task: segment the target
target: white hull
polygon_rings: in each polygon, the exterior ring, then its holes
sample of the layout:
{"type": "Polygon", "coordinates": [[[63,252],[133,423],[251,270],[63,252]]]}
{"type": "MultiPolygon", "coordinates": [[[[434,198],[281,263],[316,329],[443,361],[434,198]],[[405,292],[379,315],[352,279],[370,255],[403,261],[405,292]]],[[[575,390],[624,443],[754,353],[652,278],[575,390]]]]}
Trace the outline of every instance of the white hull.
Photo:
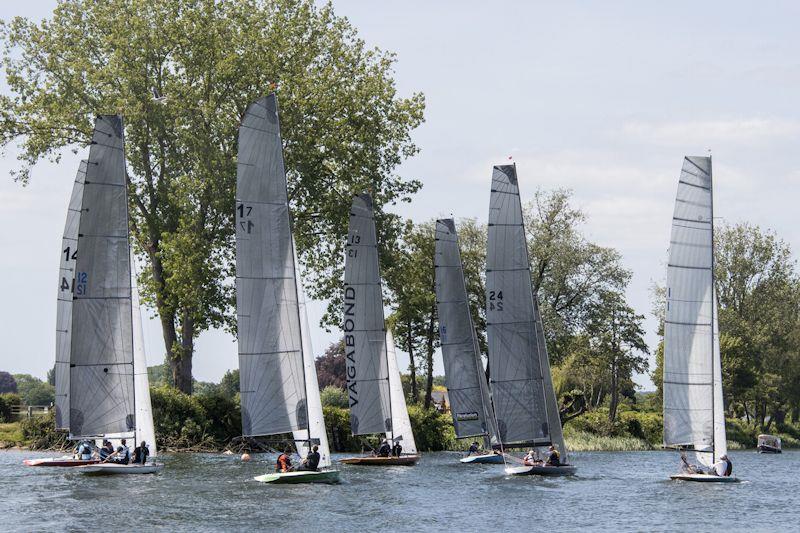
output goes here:
{"type": "Polygon", "coordinates": [[[671,480],[702,482],[727,483],[738,482],[739,480],[734,477],[729,477],[705,474],[675,474],[670,476],[671,480]]]}
{"type": "Polygon", "coordinates": [[[76,470],[86,474],[97,475],[119,475],[142,474],[150,474],[160,472],[163,468],[163,464],[148,464],[144,465],[132,464],[127,465],[111,463],[99,464],[76,467],[76,470]]]}

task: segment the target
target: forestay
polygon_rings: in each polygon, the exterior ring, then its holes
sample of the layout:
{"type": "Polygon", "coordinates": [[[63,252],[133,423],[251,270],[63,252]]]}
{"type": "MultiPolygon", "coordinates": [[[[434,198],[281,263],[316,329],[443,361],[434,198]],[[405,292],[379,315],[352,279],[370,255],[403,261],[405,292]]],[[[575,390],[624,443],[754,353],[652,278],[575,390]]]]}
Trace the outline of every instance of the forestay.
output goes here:
{"type": "Polygon", "coordinates": [[[248,106],[239,129],[236,202],[236,284],[238,343],[243,434],[247,436],[265,436],[308,428],[308,413],[303,368],[302,344],[292,238],[276,97],[270,94],[248,106]]]}
{"type": "Polygon", "coordinates": [[[119,116],[106,115],[97,117],[89,154],[83,191],[77,246],[79,252],[75,260],[75,274],[70,361],[69,424],[71,438],[93,437],[112,434],[132,436],[135,425],[131,304],[131,276],[129,248],[127,191],[122,120],[119,116]]]}
{"type": "Polygon", "coordinates": [[[75,260],[77,256],[77,246],[84,181],[86,173],[87,160],[82,160],[80,164],[70,198],[62,240],[60,256],[59,282],[57,303],[56,334],[55,379],[55,421],[57,429],[69,430],[69,384],[73,294],[75,275],[75,260]]]}
{"type": "Polygon", "coordinates": [[[484,436],[488,440],[496,435],[488,387],[470,311],[455,224],[452,219],[437,220],[435,236],[435,285],[441,345],[451,412],[457,438],[484,436]]]}
{"type": "Polygon", "coordinates": [[[678,187],[672,225],[667,272],[667,302],[664,338],[664,442],[666,446],[692,449],[699,452],[698,459],[708,466],[726,451],[725,433],[722,409],[721,375],[715,293],[713,289],[713,225],[711,157],[685,157],[678,187]]]}
{"type": "Polygon", "coordinates": [[[528,253],[515,165],[494,166],[492,181],[488,230],[486,282],[487,328],[492,397],[500,439],[506,446],[537,446],[556,445],[561,454],[562,461],[566,463],[566,456],[550,373],[547,353],[538,309],[532,291],[528,253]]]}

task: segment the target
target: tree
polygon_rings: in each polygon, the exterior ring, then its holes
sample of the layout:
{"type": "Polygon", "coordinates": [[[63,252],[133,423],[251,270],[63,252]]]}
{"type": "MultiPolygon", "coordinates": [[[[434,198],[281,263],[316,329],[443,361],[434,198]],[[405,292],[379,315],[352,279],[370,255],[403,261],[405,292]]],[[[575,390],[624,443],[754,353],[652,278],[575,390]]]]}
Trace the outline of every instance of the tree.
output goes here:
{"type": "Polygon", "coordinates": [[[47,373],[47,377],[46,382],[51,385],[55,386],[55,366],[48,370],[47,373]]]}
{"type": "Polygon", "coordinates": [[[0,394],[5,393],[18,393],[18,386],[16,381],[13,376],[9,373],[5,371],[0,371],[0,394]]]}
{"type": "Polygon", "coordinates": [[[605,290],[599,293],[597,300],[589,309],[587,329],[590,339],[590,352],[595,360],[602,365],[610,380],[608,389],[610,394],[609,421],[615,422],[620,395],[627,390],[632,392],[634,388],[632,380],[633,373],[644,372],[649,367],[646,356],[650,351],[644,339],[644,331],[642,325],[644,315],[638,315],[626,303],[622,293],[605,290]]]}
{"type": "Polygon", "coordinates": [[[321,403],[323,407],[330,406],[341,408],[349,408],[349,402],[347,394],[344,389],[334,386],[328,385],[321,390],[320,395],[321,403]]]}
{"type": "Polygon", "coordinates": [[[24,405],[49,405],[54,402],[55,394],[55,390],[53,386],[35,377],[28,374],[14,374],[14,378],[17,384],[19,395],[24,405]]]}
{"type": "Polygon", "coordinates": [[[226,371],[219,384],[219,393],[226,398],[233,400],[240,391],[240,372],[238,368],[236,369],[226,371]]]}
{"type": "MultiPolygon", "coordinates": [[[[63,148],[77,149],[89,143],[93,117],[103,112],[124,114],[129,184],[131,227],[137,253],[149,266],[138,276],[144,302],[158,312],[173,382],[182,391],[191,393],[194,340],[202,331],[214,327],[236,328],[233,307],[233,214],[238,123],[248,103],[273,90],[279,92],[282,130],[296,242],[312,297],[333,298],[341,286],[341,263],[351,194],[371,190],[379,216],[381,240],[391,247],[399,220],[382,212],[385,205],[407,200],[421,185],[395,175],[398,163],[417,152],[409,134],[423,119],[424,100],[421,94],[398,98],[392,74],[394,55],[366,47],[346,18],[336,16],[330,3],[318,8],[312,0],[166,0],[154,3],[146,0],[75,0],[58,4],[50,19],[39,22],[18,17],[0,26],[5,49],[2,61],[11,95],[0,96],[0,147],[17,143],[21,165],[15,178],[27,183],[33,164],[44,158],[58,161],[63,148]]],[[[337,314],[326,317],[329,323],[337,323],[337,314]]]]}
{"type": "Polygon", "coordinates": [[[344,339],[340,339],[339,341],[331,344],[322,356],[318,357],[315,361],[318,383],[320,390],[330,386],[336,387],[344,390],[347,384],[344,339]]]}

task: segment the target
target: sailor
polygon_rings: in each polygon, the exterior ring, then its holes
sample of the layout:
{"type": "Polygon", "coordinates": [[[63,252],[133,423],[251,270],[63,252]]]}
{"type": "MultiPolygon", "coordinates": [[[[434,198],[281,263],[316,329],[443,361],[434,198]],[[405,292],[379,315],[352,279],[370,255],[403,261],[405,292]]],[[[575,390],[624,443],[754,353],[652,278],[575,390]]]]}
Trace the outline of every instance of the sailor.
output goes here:
{"type": "Polygon", "coordinates": [[[292,450],[288,447],[286,447],[283,453],[278,457],[276,465],[276,472],[288,472],[292,470],[291,457],[292,450]]]}
{"type": "Polygon", "coordinates": [[[75,452],[78,459],[82,460],[87,461],[92,459],[92,447],[90,441],[82,440],[77,446],[75,452]]]}
{"type": "Polygon", "coordinates": [[[560,466],[560,454],[552,444],[548,449],[548,454],[546,464],[548,466],[560,466]]]}
{"type": "Polygon", "coordinates": [[[130,461],[130,451],[126,443],[126,439],[121,439],[120,446],[118,446],[116,451],[113,455],[115,463],[127,465],[130,461]]]}
{"type": "Polygon", "coordinates": [[[689,463],[687,459],[685,451],[681,450],[681,472],[685,474],[693,474],[697,473],[697,467],[689,463]]]}
{"type": "Polygon", "coordinates": [[[138,447],[134,448],[133,459],[132,463],[144,465],[150,453],[145,441],[143,440],[138,447]]]}
{"type": "Polygon", "coordinates": [[[100,460],[105,461],[109,456],[113,454],[114,450],[112,444],[107,439],[103,439],[102,443],[102,447],[98,451],[100,460]]]}
{"type": "Polygon", "coordinates": [[[321,457],[318,451],[318,445],[314,445],[311,452],[307,455],[305,459],[302,464],[296,469],[302,471],[318,471],[318,467],[320,462],[321,457]]]}
{"type": "Polygon", "coordinates": [[[535,454],[534,450],[529,450],[528,452],[523,459],[523,461],[524,465],[529,466],[534,466],[538,461],[535,455],[535,454]]]}
{"type": "Polygon", "coordinates": [[[394,457],[400,457],[402,452],[402,446],[399,441],[396,441],[392,448],[391,452],[394,457]]]}
{"type": "Polygon", "coordinates": [[[477,442],[472,442],[472,443],[469,448],[467,456],[469,456],[473,454],[478,454],[480,448],[477,442]]]}
{"type": "Polygon", "coordinates": [[[726,454],[720,457],[720,461],[714,463],[708,473],[710,475],[715,475],[723,477],[730,477],[732,474],[732,463],[726,454]]]}
{"type": "Polygon", "coordinates": [[[377,455],[381,457],[389,457],[389,456],[391,452],[391,448],[387,440],[383,439],[377,451],[377,455]]]}

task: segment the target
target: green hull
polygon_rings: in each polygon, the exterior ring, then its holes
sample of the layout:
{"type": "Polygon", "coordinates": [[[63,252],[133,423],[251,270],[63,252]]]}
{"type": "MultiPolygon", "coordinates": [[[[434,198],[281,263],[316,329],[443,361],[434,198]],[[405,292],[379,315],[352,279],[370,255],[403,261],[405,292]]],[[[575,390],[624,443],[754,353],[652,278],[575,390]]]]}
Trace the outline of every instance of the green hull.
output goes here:
{"type": "Polygon", "coordinates": [[[258,482],[275,484],[323,483],[334,484],[339,482],[339,471],[335,470],[328,470],[318,472],[304,471],[300,471],[280,473],[271,473],[253,478],[258,482]]]}

